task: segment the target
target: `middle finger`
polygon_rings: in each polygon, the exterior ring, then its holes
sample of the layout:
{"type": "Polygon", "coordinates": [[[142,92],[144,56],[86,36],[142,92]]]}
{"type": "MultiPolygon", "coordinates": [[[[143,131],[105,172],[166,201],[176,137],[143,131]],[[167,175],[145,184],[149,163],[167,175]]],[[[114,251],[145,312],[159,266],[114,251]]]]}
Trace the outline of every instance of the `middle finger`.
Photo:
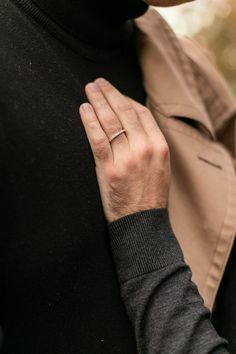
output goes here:
{"type": "Polygon", "coordinates": [[[148,137],[140,121],[136,112],[128,99],[108,81],[102,78],[100,78],[95,81],[101,89],[103,94],[113,110],[116,114],[120,120],[123,126],[126,130],[128,139],[131,146],[132,147],[139,145],[140,141],[142,141],[148,137]]]}
{"type": "MultiPolygon", "coordinates": [[[[104,130],[109,140],[117,133],[123,129],[122,125],[119,119],[110,106],[99,87],[96,83],[90,83],[86,85],[85,90],[88,98],[93,107],[104,130]]],[[[114,143],[119,144],[122,148],[127,147],[128,141],[125,134],[120,134],[114,141],[114,143]]]]}

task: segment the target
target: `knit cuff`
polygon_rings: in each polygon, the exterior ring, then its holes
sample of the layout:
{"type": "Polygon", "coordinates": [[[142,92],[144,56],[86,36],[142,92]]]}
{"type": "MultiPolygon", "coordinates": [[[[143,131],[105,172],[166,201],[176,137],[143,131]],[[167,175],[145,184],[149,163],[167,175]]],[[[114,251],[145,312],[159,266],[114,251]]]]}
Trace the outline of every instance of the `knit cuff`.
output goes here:
{"type": "Polygon", "coordinates": [[[183,254],[176,238],[172,230],[167,209],[151,209],[129,215],[121,218],[113,222],[108,225],[110,237],[110,242],[113,256],[120,282],[124,282],[131,279],[142,275],[165,267],[176,262],[183,260],[183,254]]]}

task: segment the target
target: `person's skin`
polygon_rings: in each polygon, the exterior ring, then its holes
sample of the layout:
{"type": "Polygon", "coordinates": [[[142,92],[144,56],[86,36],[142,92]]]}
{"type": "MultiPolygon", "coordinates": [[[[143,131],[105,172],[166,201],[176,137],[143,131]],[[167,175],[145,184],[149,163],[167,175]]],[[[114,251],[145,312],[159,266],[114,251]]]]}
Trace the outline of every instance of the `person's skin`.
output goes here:
{"type": "Polygon", "coordinates": [[[195,1],[193,0],[143,0],[146,4],[156,6],[162,6],[164,7],[178,5],[188,2],[195,1]]]}
{"type": "Polygon", "coordinates": [[[110,222],[114,221],[123,216],[142,210],[167,207],[170,181],[170,162],[168,145],[151,113],[147,108],[123,95],[105,79],[98,79],[93,83],[88,84],[85,89],[89,102],[80,106],[80,113],[95,159],[97,176],[106,218],[110,222]],[[123,128],[127,131],[118,136],[110,144],[109,139],[123,128]]]}

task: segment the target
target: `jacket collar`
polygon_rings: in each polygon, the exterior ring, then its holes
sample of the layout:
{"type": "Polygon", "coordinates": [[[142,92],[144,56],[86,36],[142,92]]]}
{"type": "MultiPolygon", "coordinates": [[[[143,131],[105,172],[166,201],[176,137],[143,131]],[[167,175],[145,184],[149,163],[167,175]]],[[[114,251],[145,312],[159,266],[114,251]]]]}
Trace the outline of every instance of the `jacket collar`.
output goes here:
{"type": "MultiPolygon", "coordinates": [[[[166,22],[158,13],[155,9],[150,8],[145,15],[135,20],[138,33],[137,40],[137,47],[139,54],[139,59],[143,74],[144,86],[151,104],[162,114],[168,117],[182,117],[186,119],[192,120],[213,139],[216,138],[215,128],[203,97],[204,92],[199,92],[199,87],[197,87],[196,80],[191,63],[191,60],[184,50],[179,40],[166,22]]],[[[230,105],[236,111],[235,101],[230,105]]]]}

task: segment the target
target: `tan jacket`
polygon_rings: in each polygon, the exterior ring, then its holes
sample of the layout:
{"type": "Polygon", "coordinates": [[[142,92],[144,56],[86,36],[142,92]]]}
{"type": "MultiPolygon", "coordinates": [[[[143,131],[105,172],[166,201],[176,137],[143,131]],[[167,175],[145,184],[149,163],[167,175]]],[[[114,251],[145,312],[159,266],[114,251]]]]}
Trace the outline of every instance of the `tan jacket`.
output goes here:
{"type": "Polygon", "coordinates": [[[234,167],[236,126],[236,102],[224,80],[207,57],[194,41],[187,39],[178,39],[168,25],[154,9],[150,9],[145,15],[136,20],[138,31],[137,41],[141,67],[143,72],[144,83],[147,94],[147,105],[151,110],[164,134],[170,147],[172,167],[172,180],[169,203],[170,216],[173,228],[183,250],[186,260],[193,272],[193,279],[198,286],[199,290],[205,301],[206,306],[212,308],[215,298],[232,246],[236,231],[236,179],[234,167]]]}

